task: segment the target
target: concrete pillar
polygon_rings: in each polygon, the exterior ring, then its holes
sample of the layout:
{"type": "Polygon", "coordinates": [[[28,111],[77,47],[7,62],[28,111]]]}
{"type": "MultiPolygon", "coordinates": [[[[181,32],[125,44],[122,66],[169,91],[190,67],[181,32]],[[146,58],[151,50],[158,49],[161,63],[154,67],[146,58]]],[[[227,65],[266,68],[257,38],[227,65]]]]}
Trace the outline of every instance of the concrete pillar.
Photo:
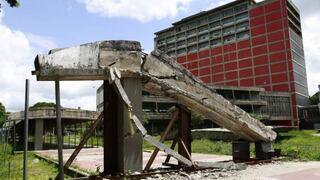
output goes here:
{"type": "Polygon", "coordinates": [[[44,123],[43,119],[36,119],[35,122],[35,128],[34,133],[35,131],[34,138],[34,150],[42,150],[43,148],[43,135],[44,123]]]}
{"type": "MultiPolygon", "coordinates": [[[[123,103],[121,98],[115,93],[113,88],[105,82],[104,97],[104,102],[109,102],[108,106],[105,110],[104,131],[104,169],[104,174],[125,173],[129,172],[142,171],[142,137],[141,133],[136,133],[131,136],[129,126],[129,116],[127,107],[123,103]]],[[[141,79],[133,78],[126,78],[121,81],[122,85],[128,96],[128,97],[132,104],[133,108],[132,114],[136,115],[140,119],[142,119],[142,90],[141,79]]]]}
{"type": "Polygon", "coordinates": [[[236,162],[241,162],[248,161],[250,158],[250,142],[246,141],[236,141],[232,142],[232,151],[233,161],[236,162]]]}
{"type": "Polygon", "coordinates": [[[265,160],[270,159],[272,158],[274,154],[274,150],[272,146],[272,143],[270,142],[255,142],[255,146],[256,156],[257,159],[265,160]]]}

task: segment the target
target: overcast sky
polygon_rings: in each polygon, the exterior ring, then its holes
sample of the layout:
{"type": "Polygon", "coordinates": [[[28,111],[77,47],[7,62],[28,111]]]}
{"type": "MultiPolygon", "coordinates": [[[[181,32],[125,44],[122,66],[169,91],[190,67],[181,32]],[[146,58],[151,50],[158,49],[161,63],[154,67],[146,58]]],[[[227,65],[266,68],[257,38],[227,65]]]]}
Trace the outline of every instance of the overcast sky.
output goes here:
{"type": "MultiPolygon", "coordinates": [[[[153,32],[169,27],[172,23],[192,14],[230,2],[230,0],[54,0],[43,0],[21,1],[21,8],[10,8],[4,1],[0,0],[3,9],[0,15],[0,102],[4,103],[8,111],[21,111],[24,106],[24,91],[25,79],[29,77],[31,86],[30,105],[40,101],[54,101],[54,82],[42,82],[36,81],[34,76],[31,76],[31,72],[34,68],[33,62],[36,54],[45,53],[51,48],[64,47],[101,40],[116,40],[120,39],[140,41],[145,51],[149,53],[153,48],[153,32]]],[[[320,0],[293,0],[300,10],[301,15],[307,70],[309,93],[314,94],[317,90],[317,86],[320,82],[320,35],[320,0]]],[[[96,90],[102,82],[97,81],[87,82],[61,82],[61,106],[95,110],[96,106],[96,100],[95,96],[96,90]]]]}

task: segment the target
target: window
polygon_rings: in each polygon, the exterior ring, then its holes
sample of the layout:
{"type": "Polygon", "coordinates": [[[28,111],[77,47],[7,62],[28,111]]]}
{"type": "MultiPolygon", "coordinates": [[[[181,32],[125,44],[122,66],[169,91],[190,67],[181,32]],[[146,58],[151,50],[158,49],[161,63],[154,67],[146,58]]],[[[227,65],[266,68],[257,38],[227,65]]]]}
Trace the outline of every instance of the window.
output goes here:
{"type": "Polygon", "coordinates": [[[237,22],[248,19],[248,13],[247,12],[245,13],[240,14],[235,17],[237,22]]]}
{"type": "Polygon", "coordinates": [[[168,49],[170,49],[175,47],[175,44],[173,43],[169,44],[168,44],[167,48],[168,46],[168,49]]]}
{"type": "Polygon", "coordinates": [[[171,36],[167,38],[167,42],[171,42],[174,41],[175,37],[173,36],[171,36]]]}
{"type": "Polygon", "coordinates": [[[234,23],[234,18],[232,17],[228,18],[227,18],[222,21],[223,25],[226,25],[234,23]]]}
{"type": "Polygon", "coordinates": [[[246,31],[244,32],[238,33],[237,35],[237,39],[241,40],[246,39],[250,37],[249,32],[250,31],[246,31]]]}
{"type": "Polygon", "coordinates": [[[188,48],[188,52],[198,51],[197,50],[197,45],[192,45],[194,46],[189,46],[188,48]]]}
{"type": "Polygon", "coordinates": [[[197,41],[197,37],[193,37],[191,38],[190,38],[186,41],[190,44],[191,43],[193,43],[197,41]]]}
{"type": "Polygon", "coordinates": [[[248,9],[248,5],[246,4],[241,4],[243,5],[236,6],[234,9],[235,13],[238,13],[244,11],[248,9]]]}
{"type": "Polygon", "coordinates": [[[197,22],[190,22],[192,23],[188,24],[188,29],[192,29],[196,27],[197,26],[197,22]]]}
{"type": "Polygon", "coordinates": [[[219,38],[220,39],[215,39],[210,41],[210,44],[213,46],[221,45],[222,43],[221,39],[219,38]]]}
{"type": "Polygon", "coordinates": [[[180,41],[178,41],[177,44],[177,46],[182,46],[186,44],[186,41],[184,40],[180,41]]]}
{"type": "Polygon", "coordinates": [[[200,41],[207,40],[208,38],[208,34],[205,34],[198,37],[199,42],[200,41]]]}
{"type": "Polygon", "coordinates": [[[208,30],[208,26],[207,25],[205,26],[201,26],[203,27],[198,28],[198,32],[203,32],[207,30],[208,30]]]}
{"type": "Polygon", "coordinates": [[[216,37],[221,36],[221,30],[220,29],[212,32],[211,33],[211,37],[216,37]]]}
{"type": "Polygon", "coordinates": [[[238,30],[236,31],[240,31],[247,30],[249,27],[249,23],[248,22],[245,22],[238,24],[236,28],[238,30]]]}
{"type": "Polygon", "coordinates": [[[235,41],[235,35],[232,35],[224,37],[224,42],[227,43],[235,41]]]}
{"type": "Polygon", "coordinates": [[[178,55],[185,54],[186,53],[186,49],[184,48],[182,49],[178,49],[177,52],[178,55]]]}
{"type": "Polygon", "coordinates": [[[179,33],[181,34],[177,34],[177,40],[185,38],[185,33],[179,33]]]}
{"type": "Polygon", "coordinates": [[[210,15],[209,17],[209,21],[212,22],[219,20],[220,20],[220,14],[218,13],[216,14],[210,15]]]}
{"type": "Polygon", "coordinates": [[[207,24],[208,21],[207,18],[203,18],[199,20],[199,25],[202,25],[207,24]]]}
{"type": "Polygon", "coordinates": [[[203,42],[205,43],[200,43],[199,45],[199,49],[204,49],[209,48],[209,43],[207,42],[203,42]]]}
{"type": "Polygon", "coordinates": [[[210,28],[215,28],[220,27],[220,22],[218,21],[219,22],[215,22],[210,24],[210,28]]]}
{"type": "Polygon", "coordinates": [[[223,17],[225,17],[233,15],[233,9],[232,8],[227,10],[226,10],[222,12],[223,17]]]}
{"type": "Polygon", "coordinates": [[[197,32],[197,30],[195,29],[191,30],[190,29],[187,33],[188,36],[195,35],[197,32]]]}
{"type": "Polygon", "coordinates": [[[233,33],[235,33],[235,28],[233,25],[232,27],[224,28],[223,31],[224,36],[225,35],[233,33]]]}

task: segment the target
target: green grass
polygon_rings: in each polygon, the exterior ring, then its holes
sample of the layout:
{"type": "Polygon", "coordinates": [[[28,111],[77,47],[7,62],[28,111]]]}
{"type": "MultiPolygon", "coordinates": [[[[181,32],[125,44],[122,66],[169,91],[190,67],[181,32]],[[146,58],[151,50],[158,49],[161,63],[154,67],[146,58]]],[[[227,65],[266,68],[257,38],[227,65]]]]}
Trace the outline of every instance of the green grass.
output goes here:
{"type": "Polygon", "coordinates": [[[311,134],[315,134],[318,132],[314,130],[305,130],[303,131],[292,131],[285,133],[280,133],[277,139],[274,144],[274,148],[280,148],[281,150],[281,154],[288,157],[293,159],[306,160],[314,160],[319,161],[320,159],[320,137],[318,136],[314,136],[311,134]]]}
{"type": "MultiPolygon", "coordinates": [[[[7,145],[7,150],[5,150],[4,144],[0,145],[0,179],[22,179],[23,177],[23,154],[11,154],[12,150],[11,146],[7,145]],[[9,167],[10,165],[10,169],[9,171],[9,167]]],[[[28,153],[27,169],[28,175],[28,179],[32,180],[43,179],[55,178],[56,174],[57,176],[58,171],[55,165],[49,163],[43,160],[38,159],[32,152],[28,153]]]]}
{"type": "MultiPolygon", "coordinates": [[[[311,160],[320,161],[320,136],[312,136],[318,132],[314,130],[305,130],[301,131],[295,130],[284,133],[280,133],[277,138],[277,140],[273,143],[273,147],[281,149],[281,154],[291,159],[306,160],[311,160]]],[[[225,155],[232,155],[232,146],[231,142],[217,141],[210,140],[206,139],[197,139],[192,141],[192,152],[195,153],[218,154],[225,155]]],[[[153,150],[154,148],[152,145],[145,141],[144,142],[144,150],[153,150]]],[[[253,158],[255,153],[254,148],[253,142],[250,147],[250,153],[253,158]]],[[[172,142],[167,140],[165,144],[170,147],[172,142]]],[[[155,138],[160,139],[160,137],[158,136],[155,138]]]]}

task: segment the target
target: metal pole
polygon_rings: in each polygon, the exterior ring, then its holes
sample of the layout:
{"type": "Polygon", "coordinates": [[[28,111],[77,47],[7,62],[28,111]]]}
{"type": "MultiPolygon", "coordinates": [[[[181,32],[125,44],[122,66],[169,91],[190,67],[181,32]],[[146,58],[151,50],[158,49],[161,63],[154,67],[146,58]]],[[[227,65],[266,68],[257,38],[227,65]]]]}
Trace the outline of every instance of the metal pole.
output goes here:
{"type": "Polygon", "coordinates": [[[25,96],[25,103],[24,120],[24,153],[23,171],[23,179],[26,180],[27,180],[27,160],[28,142],[28,123],[29,113],[28,109],[29,105],[29,79],[26,79],[25,96]]]}
{"type": "Polygon", "coordinates": [[[61,113],[60,96],[60,87],[59,82],[57,79],[55,82],[55,87],[56,105],[56,113],[57,133],[58,151],[59,170],[59,179],[62,180],[64,179],[63,159],[62,144],[62,139],[61,122],[61,113]]]}

